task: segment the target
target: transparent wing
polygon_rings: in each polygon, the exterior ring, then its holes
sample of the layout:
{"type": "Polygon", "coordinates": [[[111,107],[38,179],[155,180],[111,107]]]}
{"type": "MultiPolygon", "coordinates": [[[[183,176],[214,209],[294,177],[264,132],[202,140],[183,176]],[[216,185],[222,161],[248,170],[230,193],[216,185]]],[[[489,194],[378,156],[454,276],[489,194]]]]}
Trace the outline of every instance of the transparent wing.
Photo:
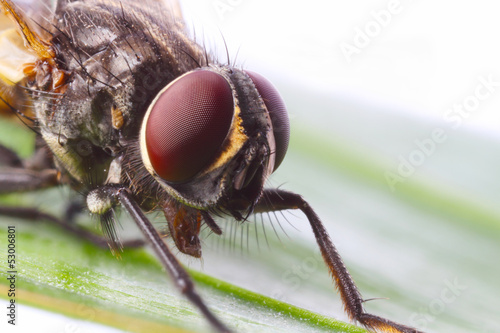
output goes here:
{"type": "Polygon", "coordinates": [[[10,0],[14,5],[25,13],[27,17],[51,16],[55,11],[58,1],[54,0],[10,0]]]}
{"type": "Polygon", "coordinates": [[[13,21],[5,15],[2,15],[0,19],[0,24],[1,28],[0,33],[0,78],[3,84],[10,86],[20,81],[24,77],[23,70],[23,65],[27,63],[34,62],[37,58],[36,54],[27,48],[13,21]]]}
{"type": "Polygon", "coordinates": [[[27,65],[33,63],[38,59],[50,59],[52,54],[49,48],[47,32],[46,34],[42,24],[36,24],[37,20],[45,22],[52,17],[54,5],[53,1],[41,0],[30,1],[26,0],[13,1],[7,0],[0,0],[1,11],[0,16],[0,113],[11,114],[13,109],[19,110],[25,101],[24,93],[17,85],[25,76],[24,71],[27,65]]]}

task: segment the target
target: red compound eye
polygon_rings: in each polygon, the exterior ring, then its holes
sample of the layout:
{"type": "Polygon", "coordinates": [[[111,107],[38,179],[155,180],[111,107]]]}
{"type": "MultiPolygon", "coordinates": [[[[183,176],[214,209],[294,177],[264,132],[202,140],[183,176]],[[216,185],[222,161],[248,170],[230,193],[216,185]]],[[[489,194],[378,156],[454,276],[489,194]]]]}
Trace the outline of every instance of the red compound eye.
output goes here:
{"type": "Polygon", "coordinates": [[[276,151],[274,171],[277,169],[283,160],[286,154],[289,142],[290,134],[290,126],[288,114],[285,104],[277,90],[273,84],[261,75],[257,73],[249,71],[244,72],[251,78],[255,85],[257,90],[261,96],[269,112],[273,128],[273,132],[275,139],[276,147],[276,151]]]}
{"type": "Polygon", "coordinates": [[[167,182],[180,182],[188,180],[194,176],[211,162],[220,148],[230,129],[234,111],[233,98],[231,88],[224,78],[218,74],[205,70],[200,70],[188,74],[182,77],[161,93],[153,105],[145,127],[145,143],[151,164],[157,174],[167,182]]]}

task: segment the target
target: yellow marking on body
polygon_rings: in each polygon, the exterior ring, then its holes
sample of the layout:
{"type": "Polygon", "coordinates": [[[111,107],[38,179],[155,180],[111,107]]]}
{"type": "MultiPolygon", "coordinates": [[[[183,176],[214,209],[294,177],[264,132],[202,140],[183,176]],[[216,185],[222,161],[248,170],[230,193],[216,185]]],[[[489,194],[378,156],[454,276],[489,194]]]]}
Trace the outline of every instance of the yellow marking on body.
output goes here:
{"type": "Polygon", "coordinates": [[[120,109],[113,105],[111,109],[112,124],[113,128],[117,129],[118,131],[124,125],[124,121],[123,114],[120,109]]]}
{"type": "Polygon", "coordinates": [[[241,110],[239,106],[235,103],[233,122],[232,121],[230,132],[227,137],[225,141],[225,149],[220,155],[202,174],[206,174],[222,166],[228,162],[240,151],[244,144],[248,140],[248,136],[244,133],[243,122],[240,116],[241,110]]]}

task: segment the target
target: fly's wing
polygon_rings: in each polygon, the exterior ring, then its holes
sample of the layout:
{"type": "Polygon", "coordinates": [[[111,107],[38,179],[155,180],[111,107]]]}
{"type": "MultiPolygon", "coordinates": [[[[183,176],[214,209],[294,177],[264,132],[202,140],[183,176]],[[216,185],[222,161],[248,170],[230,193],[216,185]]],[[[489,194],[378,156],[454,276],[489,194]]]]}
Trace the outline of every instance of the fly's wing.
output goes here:
{"type": "Polygon", "coordinates": [[[15,4],[17,8],[21,9],[24,13],[30,15],[45,16],[55,11],[56,6],[59,1],[55,0],[12,0],[8,1],[15,4]]]}
{"type": "Polygon", "coordinates": [[[3,9],[0,18],[0,98],[6,102],[0,101],[0,113],[4,115],[13,115],[9,106],[17,107],[24,98],[22,91],[15,86],[24,78],[23,67],[24,63],[34,62],[36,59],[36,55],[26,48],[23,40],[21,36],[18,32],[15,23],[6,14],[3,9]]]}
{"type": "Polygon", "coordinates": [[[29,114],[29,104],[24,90],[18,85],[25,77],[27,68],[38,60],[50,60],[53,55],[49,43],[49,37],[43,25],[48,23],[52,15],[53,2],[48,0],[35,0],[31,1],[25,0],[20,1],[0,0],[1,9],[0,18],[0,113],[13,115],[14,109],[23,114],[29,114]]]}
{"type": "Polygon", "coordinates": [[[0,20],[0,78],[3,85],[11,86],[22,80],[24,76],[23,71],[23,65],[27,63],[34,62],[38,57],[26,47],[22,38],[14,24],[6,15],[1,15],[0,20]]]}

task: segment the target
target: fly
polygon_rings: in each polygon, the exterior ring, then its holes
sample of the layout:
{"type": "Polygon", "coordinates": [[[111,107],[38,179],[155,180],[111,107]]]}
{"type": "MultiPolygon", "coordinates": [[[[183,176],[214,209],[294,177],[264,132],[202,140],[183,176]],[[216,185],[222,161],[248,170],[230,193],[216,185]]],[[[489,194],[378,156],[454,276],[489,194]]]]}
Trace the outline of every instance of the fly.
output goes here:
{"type": "MultiPolygon", "coordinates": [[[[197,258],[201,257],[200,228],[203,223],[218,236],[223,232],[213,217],[224,215],[243,222],[250,214],[295,209],[302,211],[309,221],[325,262],[339,290],[346,312],[351,319],[370,329],[388,332],[419,332],[414,329],[365,312],[361,295],[318,216],[302,196],[280,189],[264,188],[265,181],[282,163],[288,147],[290,128],[286,107],[275,87],[260,74],[218,62],[188,36],[178,4],[174,1],[146,0],[138,2],[130,0],[44,0],[16,2],[0,0],[4,13],[12,19],[12,28],[2,31],[1,48],[13,56],[0,59],[0,97],[3,102],[1,108],[15,114],[37,133],[37,148],[33,158],[23,162],[8,148],[1,146],[0,193],[35,190],[66,184],[84,195],[87,209],[98,216],[109,246],[117,254],[122,245],[115,232],[115,209],[122,207],[130,214],[177,287],[199,310],[217,332],[231,332],[229,328],[214,315],[197,293],[191,279],[143,212],[162,211],[169,226],[169,233],[179,251],[197,258]]],[[[23,217],[39,213],[36,209],[0,207],[0,214],[23,217]]],[[[66,227],[98,243],[99,239],[74,227],[66,227]]]]}

